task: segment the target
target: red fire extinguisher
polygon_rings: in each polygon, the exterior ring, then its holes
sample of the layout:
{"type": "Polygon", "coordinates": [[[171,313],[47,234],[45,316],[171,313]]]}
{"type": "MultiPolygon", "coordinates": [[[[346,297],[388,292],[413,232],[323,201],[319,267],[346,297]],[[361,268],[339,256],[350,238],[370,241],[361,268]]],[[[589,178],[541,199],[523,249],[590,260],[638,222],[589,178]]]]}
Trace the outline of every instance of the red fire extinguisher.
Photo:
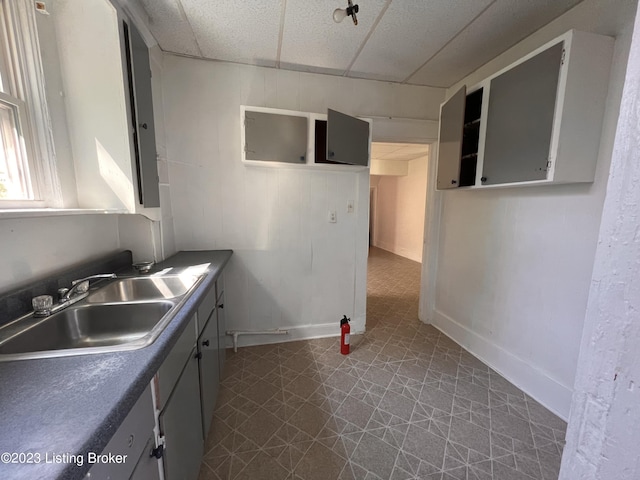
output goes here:
{"type": "Polygon", "coordinates": [[[340,323],[341,335],[341,339],[340,350],[341,354],[345,355],[349,354],[350,350],[350,327],[349,325],[350,319],[343,315],[343,319],[341,319],[340,323]]]}

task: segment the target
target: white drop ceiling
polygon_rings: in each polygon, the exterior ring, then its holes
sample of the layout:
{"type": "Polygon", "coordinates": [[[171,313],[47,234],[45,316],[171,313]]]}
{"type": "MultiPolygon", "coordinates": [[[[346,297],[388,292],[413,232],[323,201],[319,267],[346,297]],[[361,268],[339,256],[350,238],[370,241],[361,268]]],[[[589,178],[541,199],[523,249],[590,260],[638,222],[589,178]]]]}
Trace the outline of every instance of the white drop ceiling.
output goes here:
{"type": "Polygon", "coordinates": [[[145,12],[149,29],[164,51],[197,57],[287,69],[436,87],[448,87],[577,4],[582,0],[359,0],[358,26],[354,26],[349,17],[338,25],[332,20],[332,11],[347,6],[345,0],[130,0],[145,12]]]}
{"type": "Polygon", "coordinates": [[[374,160],[397,161],[409,161],[426,156],[428,155],[429,147],[428,145],[397,143],[372,142],[371,147],[371,159],[374,160]]]}

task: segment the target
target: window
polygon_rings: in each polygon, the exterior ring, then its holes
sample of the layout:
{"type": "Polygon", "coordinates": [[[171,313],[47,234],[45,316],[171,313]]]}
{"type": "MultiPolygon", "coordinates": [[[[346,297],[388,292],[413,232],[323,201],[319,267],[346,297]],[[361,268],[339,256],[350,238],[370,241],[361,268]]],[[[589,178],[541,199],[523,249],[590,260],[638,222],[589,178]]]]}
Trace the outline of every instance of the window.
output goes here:
{"type": "Polygon", "coordinates": [[[47,107],[44,92],[44,82],[37,33],[34,2],[30,0],[0,0],[0,209],[9,208],[60,206],[61,198],[59,184],[55,170],[55,157],[47,107]]]}

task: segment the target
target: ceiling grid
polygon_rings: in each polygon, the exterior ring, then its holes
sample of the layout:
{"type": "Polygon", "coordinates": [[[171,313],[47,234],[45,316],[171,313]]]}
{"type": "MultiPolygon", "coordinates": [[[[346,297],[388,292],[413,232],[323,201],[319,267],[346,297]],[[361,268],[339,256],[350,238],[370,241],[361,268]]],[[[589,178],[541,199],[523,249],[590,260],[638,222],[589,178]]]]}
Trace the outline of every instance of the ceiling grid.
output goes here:
{"type": "MultiPolygon", "coordinates": [[[[225,0],[128,0],[139,5],[148,14],[150,31],[162,50],[182,55],[290,70],[386,81],[394,83],[447,88],[452,85],[582,1],[580,0],[354,0],[359,6],[357,27],[347,18],[340,23],[334,23],[332,14],[335,8],[346,8],[346,0],[254,0],[242,2],[225,0]]],[[[601,0],[615,8],[616,0],[601,0]]]]}

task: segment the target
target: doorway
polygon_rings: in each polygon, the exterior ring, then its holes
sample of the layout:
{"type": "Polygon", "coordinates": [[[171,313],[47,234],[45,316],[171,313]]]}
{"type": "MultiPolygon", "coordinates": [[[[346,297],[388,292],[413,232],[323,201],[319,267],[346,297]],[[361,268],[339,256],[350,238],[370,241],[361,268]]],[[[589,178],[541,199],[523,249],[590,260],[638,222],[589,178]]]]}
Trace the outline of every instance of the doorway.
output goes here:
{"type": "Polygon", "coordinates": [[[421,283],[422,259],[427,191],[427,181],[430,147],[426,144],[373,142],[371,146],[371,159],[369,204],[369,246],[367,284],[367,327],[373,328],[380,323],[382,327],[387,324],[405,323],[409,325],[418,320],[419,303],[421,283]]]}
{"type": "Polygon", "coordinates": [[[392,143],[372,142],[371,150],[369,246],[380,248],[396,255],[421,263],[422,257],[427,185],[427,170],[429,159],[429,145],[409,143],[392,143]]]}

